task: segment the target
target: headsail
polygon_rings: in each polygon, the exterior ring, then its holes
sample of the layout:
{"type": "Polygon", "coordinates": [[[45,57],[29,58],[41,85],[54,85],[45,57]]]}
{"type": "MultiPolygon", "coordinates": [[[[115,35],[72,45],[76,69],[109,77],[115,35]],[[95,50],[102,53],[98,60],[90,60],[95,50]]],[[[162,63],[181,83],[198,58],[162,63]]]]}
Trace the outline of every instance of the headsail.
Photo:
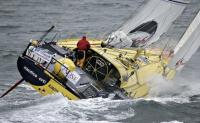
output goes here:
{"type": "Polygon", "coordinates": [[[199,48],[200,44],[200,10],[186,31],[179,42],[176,46],[174,50],[174,56],[170,62],[169,65],[169,67],[177,70],[180,70],[184,65],[192,56],[197,50],[199,48]]]}
{"type": "Polygon", "coordinates": [[[150,0],[145,6],[135,17],[131,19],[124,25],[115,32],[112,33],[108,38],[106,42],[108,44],[119,48],[124,47],[137,47],[146,46],[158,40],[161,35],[167,31],[170,26],[176,18],[180,16],[184,9],[187,3],[188,2],[186,2],[182,0],[150,0]]]}

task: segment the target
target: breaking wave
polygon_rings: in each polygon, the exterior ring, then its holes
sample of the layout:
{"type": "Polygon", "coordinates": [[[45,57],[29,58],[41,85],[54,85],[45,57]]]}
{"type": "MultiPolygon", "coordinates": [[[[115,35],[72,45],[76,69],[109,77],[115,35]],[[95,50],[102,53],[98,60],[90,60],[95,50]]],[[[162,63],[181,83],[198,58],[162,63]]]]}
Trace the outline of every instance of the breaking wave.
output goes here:
{"type": "MultiPolygon", "coordinates": [[[[90,122],[92,121],[101,122],[105,121],[110,122],[115,122],[132,117],[134,117],[135,113],[133,108],[125,106],[129,102],[126,100],[115,100],[99,98],[82,100],[76,101],[70,101],[65,98],[60,94],[56,94],[51,96],[43,97],[37,100],[34,105],[30,105],[27,107],[16,110],[11,111],[13,112],[8,112],[5,116],[1,116],[8,122],[15,122],[13,121],[24,122],[58,122],[58,121],[62,122],[66,121],[83,122],[90,122]],[[120,113],[119,109],[121,109],[120,113]]],[[[23,106],[24,105],[28,105],[25,103],[31,103],[30,101],[28,102],[21,102],[22,108],[23,106]]]]}
{"type": "Polygon", "coordinates": [[[191,97],[192,97],[195,95],[200,95],[200,83],[198,79],[194,80],[189,80],[182,76],[179,76],[177,77],[173,80],[165,80],[163,77],[159,76],[155,76],[150,82],[149,84],[151,89],[150,88],[150,93],[148,98],[145,100],[152,100],[163,103],[169,102],[184,103],[188,103],[191,101],[191,97]]]}
{"type": "Polygon", "coordinates": [[[163,123],[182,123],[184,122],[176,121],[168,121],[170,122],[167,121],[165,122],[160,122],[163,123]]]}

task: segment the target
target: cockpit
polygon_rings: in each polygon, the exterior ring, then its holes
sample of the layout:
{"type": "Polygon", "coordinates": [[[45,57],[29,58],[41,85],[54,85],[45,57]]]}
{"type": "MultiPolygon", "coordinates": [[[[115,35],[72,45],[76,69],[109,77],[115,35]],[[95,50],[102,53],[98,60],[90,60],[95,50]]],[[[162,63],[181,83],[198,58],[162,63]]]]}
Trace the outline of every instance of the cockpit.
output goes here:
{"type": "Polygon", "coordinates": [[[31,48],[30,49],[31,45],[27,50],[26,56],[27,55],[37,62],[46,69],[57,79],[65,86],[70,89],[78,95],[83,98],[87,98],[101,96],[108,96],[108,93],[112,92],[119,88],[120,82],[120,75],[117,69],[107,60],[93,50],[89,49],[87,54],[84,59],[83,66],[78,66],[76,62],[77,62],[77,58],[75,58],[76,51],[61,47],[58,46],[53,43],[47,43],[37,47],[31,48]]]}

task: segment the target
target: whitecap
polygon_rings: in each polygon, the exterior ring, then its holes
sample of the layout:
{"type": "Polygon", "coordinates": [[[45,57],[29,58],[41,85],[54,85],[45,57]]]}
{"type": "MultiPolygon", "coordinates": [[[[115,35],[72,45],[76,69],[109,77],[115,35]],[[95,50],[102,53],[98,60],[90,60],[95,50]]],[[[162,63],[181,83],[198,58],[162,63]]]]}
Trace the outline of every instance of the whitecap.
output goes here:
{"type": "Polygon", "coordinates": [[[177,120],[173,121],[165,121],[160,123],[184,123],[180,121],[175,121],[177,120]]]}

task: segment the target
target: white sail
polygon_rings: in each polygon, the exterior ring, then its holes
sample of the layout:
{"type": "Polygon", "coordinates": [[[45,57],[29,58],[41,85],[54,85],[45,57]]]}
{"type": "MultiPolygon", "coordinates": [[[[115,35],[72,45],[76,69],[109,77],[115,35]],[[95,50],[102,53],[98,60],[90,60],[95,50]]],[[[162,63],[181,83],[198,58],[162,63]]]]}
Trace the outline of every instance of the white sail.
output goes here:
{"type": "Polygon", "coordinates": [[[158,40],[161,35],[167,31],[170,26],[176,18],[180,16],[184,9],[187,3],[183,1],[177,0],[150,0],[145,6],[135,17],[131,19],[124,25],[115,32],[110,35],[106,42],[110,45],[120,48],[121,47],[131,47],[145,46],[150,44],[158,40]]]}
{"type": "Polygon", "coordinates": [[[170,62],[169,65],[169,67],[177,70],[181,70],[181,69],[188,60],[189,62],[189,60],[195,52],[196,52],[200,45],[200,12],[198,12],[198,13],[186,31],[179,42],[176,46],[174,50],[174,56],[170,62]]]}

